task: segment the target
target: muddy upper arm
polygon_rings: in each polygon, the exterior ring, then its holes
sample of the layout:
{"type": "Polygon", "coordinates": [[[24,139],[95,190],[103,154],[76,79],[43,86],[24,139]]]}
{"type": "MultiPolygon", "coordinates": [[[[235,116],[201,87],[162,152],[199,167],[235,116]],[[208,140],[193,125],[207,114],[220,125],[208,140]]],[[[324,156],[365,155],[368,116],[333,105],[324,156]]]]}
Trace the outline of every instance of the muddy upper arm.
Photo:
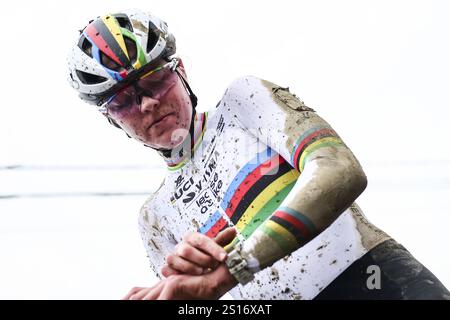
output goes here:
{"type": "MultiPolygon", "coordinates": [[[[229,88],[227,101],[240,124],[286,159],[293,166],[301,171],[306,161],[311,159],[311,155],[321,149],[323,154],[326,149],[329,157],[337,156],[337,149],[347,147],[334,129],[311,108],[306,106],[304,102],[287,88],[253,76],[246,76],[235,80],[229,88]]],[[[338,153],[342,155],[342,150],[338,153]]]]}

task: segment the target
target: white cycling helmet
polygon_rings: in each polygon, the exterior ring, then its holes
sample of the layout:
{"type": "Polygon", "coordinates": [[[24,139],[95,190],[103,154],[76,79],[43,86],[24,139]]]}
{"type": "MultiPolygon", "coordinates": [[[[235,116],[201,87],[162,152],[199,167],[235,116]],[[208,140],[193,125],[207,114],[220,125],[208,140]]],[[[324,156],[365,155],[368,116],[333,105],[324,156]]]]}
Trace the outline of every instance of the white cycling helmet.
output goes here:
{"type": "Polygon", "coordinates": [[[176,51],[175,37],[169,33],[167,24],[156,17],[138,10],[126,10],[119,13],[106,15],[91,21],[84,29],[80,30],[80,35],[68,56],[69,74],[68,79],[73,88],[77,90],[81,99],[89,103],[100,106],[110,96],[145,73],[154,68],[163,60],[167,61],[176,51]]]}

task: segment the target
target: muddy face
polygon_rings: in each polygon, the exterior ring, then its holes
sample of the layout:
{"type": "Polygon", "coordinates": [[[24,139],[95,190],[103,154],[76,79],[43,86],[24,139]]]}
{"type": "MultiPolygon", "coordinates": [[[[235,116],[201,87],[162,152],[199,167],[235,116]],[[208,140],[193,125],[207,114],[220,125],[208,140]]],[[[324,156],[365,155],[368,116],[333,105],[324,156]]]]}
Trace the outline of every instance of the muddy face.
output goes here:
{"type": "Polygon", "coordinates": [[[128,135],[148,146],[155,148],[171,149],[181,144],[188,134],[191,120],[192,110],[192,104],[189,96],[182,83],[180,78],[178,77],[176,84],[169,89],[159,100],[151,98],[147,96],[142,96],[142,100],[140,105],[133,106],[130,111],[118,118],[110,115],[113,120],[117,122],[128,135]]]}

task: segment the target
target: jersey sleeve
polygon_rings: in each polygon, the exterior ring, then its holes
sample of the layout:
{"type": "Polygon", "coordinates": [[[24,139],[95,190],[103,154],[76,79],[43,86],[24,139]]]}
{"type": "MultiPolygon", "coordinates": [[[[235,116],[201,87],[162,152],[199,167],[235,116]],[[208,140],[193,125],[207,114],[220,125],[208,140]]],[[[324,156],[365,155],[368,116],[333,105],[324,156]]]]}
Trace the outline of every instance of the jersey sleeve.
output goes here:
{"type": "Polygon", "coordinates": [[[249,262],[249,268],[255,272],[268,266],[304,245],[324,230],[343,212],[347,209],[366,187],[366,177],[358,161],[333,128],[312,109],[308,107],[288,89],[252,76],[236,79],[225,93],[223,103],[229,106],[230,115],[239,125],[277,153],[294,168],[299,171],[299,176],[291,190],[273,213],[253,231],[244,244],[244,252],[249,262]]]}
{"type": "Polygon", "coordinates": [[[153,203],[153,196],[151,196],[142,207],[140,212],[138,221],[140,234],[149,259],[151,269],[159,279],[162,279],[161,269],[165,262],[167,255],[173,252],[174,248],[177,243],[170,231],[165,227],[168,225],[161,221],[165,217],[159,217],[153,203]]]}

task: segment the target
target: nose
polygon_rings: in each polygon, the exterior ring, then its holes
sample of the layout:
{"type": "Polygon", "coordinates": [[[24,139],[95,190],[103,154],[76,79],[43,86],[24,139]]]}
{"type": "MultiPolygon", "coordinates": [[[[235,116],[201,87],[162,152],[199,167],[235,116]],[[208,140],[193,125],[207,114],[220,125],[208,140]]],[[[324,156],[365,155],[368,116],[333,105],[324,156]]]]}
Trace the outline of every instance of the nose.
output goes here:
{"type": "Polygon", "coordinates": [[[140,111],[143,113],[148,112],[153,112],[155,108],[159,107],[160,101],[147,96],[142,96],[141,101],[140,107],[140,111]]]}

